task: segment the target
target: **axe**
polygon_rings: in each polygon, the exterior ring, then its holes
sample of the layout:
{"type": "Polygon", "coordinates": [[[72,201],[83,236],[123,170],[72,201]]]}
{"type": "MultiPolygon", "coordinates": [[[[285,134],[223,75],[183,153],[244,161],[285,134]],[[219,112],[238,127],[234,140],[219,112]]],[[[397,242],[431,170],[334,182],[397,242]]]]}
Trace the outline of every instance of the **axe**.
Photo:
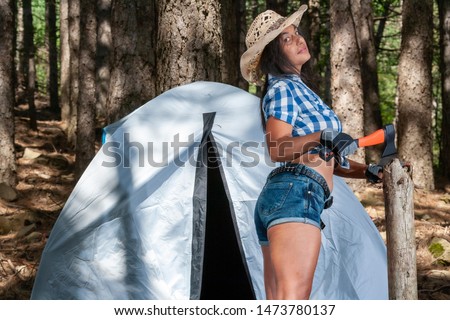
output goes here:
{"type": "Polygon", "coordinates": [[[368,135],[363,137],[356,140],[358,147],[364,147],[377,145],[385,142],[385,145],[380,161],[378,165],[383,167],[389,163],[392,159],[397,157],[397,150],[395,144],[395,130],[394,125],[390,124],[381,129],[380,129],[368,135]]]}

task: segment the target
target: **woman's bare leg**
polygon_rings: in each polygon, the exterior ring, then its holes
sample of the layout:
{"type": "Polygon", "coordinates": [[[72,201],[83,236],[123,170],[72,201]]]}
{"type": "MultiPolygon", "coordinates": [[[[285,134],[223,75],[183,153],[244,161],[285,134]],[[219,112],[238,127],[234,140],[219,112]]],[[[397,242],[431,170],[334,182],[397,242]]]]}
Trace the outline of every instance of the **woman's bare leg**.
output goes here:
{"type": "Polygon", "coordinates": [[[271,300],[275,299],[276,291],[276,284],[273,269],[272,263],[270,255],[270,250],[269,246],[261,246],[264,262],[264,283],[265,287],[266,297],[267,300],[271,300]]]}
{"type": "Polygon", "coordinates": [[[298,223],[283,223],[269,228],[268,233],[271,265],[276,283],[276,295],[272,298],[287,300],[296,300],[309,299],[312,287],[314,272],[316,267],[320,249],[321,238],[320,229],[310,224],[298,223]]]}

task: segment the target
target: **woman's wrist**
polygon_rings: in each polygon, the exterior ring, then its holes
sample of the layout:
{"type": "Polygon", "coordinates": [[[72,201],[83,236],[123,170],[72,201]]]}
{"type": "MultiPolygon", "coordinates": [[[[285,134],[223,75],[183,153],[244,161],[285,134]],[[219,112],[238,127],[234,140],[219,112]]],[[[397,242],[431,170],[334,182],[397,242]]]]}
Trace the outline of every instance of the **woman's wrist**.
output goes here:
{"type": "Polygon", "coordinates": [[[369,182],[374,183],[382,182],[381,181],[380,172],[382,172],[383,168],[377,164],[371,163],[369,164],[368,164],[364,174],[369,182]]]}

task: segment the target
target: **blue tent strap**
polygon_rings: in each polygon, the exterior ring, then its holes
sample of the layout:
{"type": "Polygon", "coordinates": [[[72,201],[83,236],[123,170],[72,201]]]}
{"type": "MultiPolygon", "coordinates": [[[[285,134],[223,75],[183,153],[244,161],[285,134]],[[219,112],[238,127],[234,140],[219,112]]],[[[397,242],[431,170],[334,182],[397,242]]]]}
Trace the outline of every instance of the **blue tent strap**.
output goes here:
{"type": "Polygon", "coordinates": [[[106,136],[107,134],[105,128],[102,128],[102,140],[101,138],[102,145],[105,144],[106,140],[106,136]]]}

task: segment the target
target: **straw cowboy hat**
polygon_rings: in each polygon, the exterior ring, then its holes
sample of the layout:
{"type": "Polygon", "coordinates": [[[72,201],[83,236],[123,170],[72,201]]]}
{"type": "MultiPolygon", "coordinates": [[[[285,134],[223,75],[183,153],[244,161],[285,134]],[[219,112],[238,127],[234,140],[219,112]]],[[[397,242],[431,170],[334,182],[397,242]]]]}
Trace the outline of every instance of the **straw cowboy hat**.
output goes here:
{"type": "Polygon", "coordinates": [[[246,36],[246,42],[247,50],[241,57],[240,64],[241,72],[245,80],[256,85],[263,85],[262,79],[264,75],[260,71],[258,66],[261,55],[266,45],[274,39],[286,28],[291,25],[298,27],[303,14],[307,9],[307,5],[302,5],[298,10],[288,17],[286,18],[271,10],[267,10],[257,16],[250,26],[246,36]]]}

